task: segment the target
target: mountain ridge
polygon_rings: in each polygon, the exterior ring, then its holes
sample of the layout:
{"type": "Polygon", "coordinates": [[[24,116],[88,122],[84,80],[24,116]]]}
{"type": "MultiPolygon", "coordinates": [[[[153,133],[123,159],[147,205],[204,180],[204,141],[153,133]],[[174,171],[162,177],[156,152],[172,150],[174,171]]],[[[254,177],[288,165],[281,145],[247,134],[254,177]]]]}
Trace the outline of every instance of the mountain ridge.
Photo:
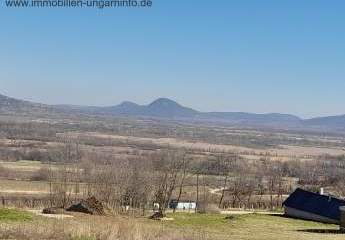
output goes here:
{"type": "Polygon", "coordinates": [[[77,113],[97,115],[141,117],[158,118],[176,120],[195,121],[221,123],[249,126],[258,126],[288,128],[312,128],[331,129],[335,130],[339,129],[345,132],[345,115],[321,117],[307,119],[303,119],[297,116],[291,114],[277,113],[258,113],[236,112],[201,112],[182,105],[177,102],[167,98],[159,98],[146,105],[141,105],[129,101],[125,101],[117,105],[105,107],[70,105],[51,105],[38,103],[34,103],[5,96],[0,94],[0,114],[19,114],[24,112],[28,115],[34,111],[48,112],[52,111],[66,113],[77,113]]]}

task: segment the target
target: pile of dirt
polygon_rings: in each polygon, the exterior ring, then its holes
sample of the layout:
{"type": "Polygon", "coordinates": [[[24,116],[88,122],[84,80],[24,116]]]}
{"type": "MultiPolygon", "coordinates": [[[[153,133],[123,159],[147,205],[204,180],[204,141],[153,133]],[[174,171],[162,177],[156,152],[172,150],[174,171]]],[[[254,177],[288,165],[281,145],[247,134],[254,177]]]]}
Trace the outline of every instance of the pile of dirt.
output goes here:
{"type": "Polygon", "coordinates": [[[43,214],[64,214],[64,211],[66,211],[62,208],[55,207],[51,207],[49,208],[44,208],[42,211],[43,214]]]}
{"type": "Polygon", "coordinates": [[[95,215],[105,215],[104,207],[103,206],[101,202],[99,201],[94,197],[91,197],[85,200],[82,200],[78,203],[71,205],[68,209],[67,207],[66,211],[74,212],[77,212],[95,215]]]}
{"type": "Polygon", "coordinates": [[[164,218],[165,217],[163,213],[160,211],[155,212],[151,217],[150,215],[149,219],[156,220],[160,220],[164,218]]]}

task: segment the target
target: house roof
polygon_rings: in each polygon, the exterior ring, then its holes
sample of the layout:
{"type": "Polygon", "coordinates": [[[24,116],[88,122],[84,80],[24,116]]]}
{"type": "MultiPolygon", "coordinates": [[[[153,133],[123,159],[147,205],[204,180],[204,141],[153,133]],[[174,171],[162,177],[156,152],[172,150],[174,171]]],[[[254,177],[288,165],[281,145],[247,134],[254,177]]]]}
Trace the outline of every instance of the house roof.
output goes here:
{"type": "MultiPolygon", "coordinates": [[[[178,202],[181,203],[195,203],[195,201],[193,200],[184,199],[180,199],[178,202]]],[[[171,199],[170,202],[174,202],[177,203],[177,200],[178,199],[171,199]]]]}
{"type": "Polygon", "coordinates": [[[339,206],[345,206],[345,201],[330,196],[322,195],[315,193],[311,192],[298,188],[283,202],[284,206],[297,209],[303,211],[308,212],[322,216],[332,219],[338,220],[340,219],[340,215],[339,206]]]}

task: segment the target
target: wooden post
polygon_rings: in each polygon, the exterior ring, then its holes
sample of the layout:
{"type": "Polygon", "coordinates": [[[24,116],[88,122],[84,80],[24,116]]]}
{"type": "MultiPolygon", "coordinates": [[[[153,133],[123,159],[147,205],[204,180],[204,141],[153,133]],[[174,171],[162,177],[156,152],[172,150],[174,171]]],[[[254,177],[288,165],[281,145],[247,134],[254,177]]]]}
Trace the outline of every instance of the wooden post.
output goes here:
{"type": "Polygon", "coordinates": [[[199,202],[199,173],[197,173],[197,186],[196,201],[196,205],[195,212],[197,213],[198,212],[199,202]]]}

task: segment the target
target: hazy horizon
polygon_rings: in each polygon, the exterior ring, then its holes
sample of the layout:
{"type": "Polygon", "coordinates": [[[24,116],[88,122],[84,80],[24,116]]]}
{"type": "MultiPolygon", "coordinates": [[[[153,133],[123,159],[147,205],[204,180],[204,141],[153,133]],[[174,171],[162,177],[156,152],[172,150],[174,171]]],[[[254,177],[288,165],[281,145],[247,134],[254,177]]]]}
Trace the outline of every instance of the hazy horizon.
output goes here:
{"type": "Polygon", "coordinates": [[[154,98],[145,102],[138,102],[130,100],[125,100],[112,104],[104,105],[86,104],[82,104],[60,103],[50,103],[38,101],[36,101],[30,98],[18,98],[4,94],[0,93],[0,95],[4,95],[8,97],[15,98],[15,99],[29,101],[34,103],[38,103],[50,105],[66,105],[73,106],[94,107],[111,107],[119,105],[125,102],[131,102],[142,106],[146,106],[159,99],[168,99],[176,102],[182,106],[184,107],[191,108],[194,110],[201,112],[207,113],[208,112],[241,112],[245,113],[264,114],[273,114],[277,113],[282,114],[288,114],[296,116],[302,119],[308,119],[322,117],[336,116],[345,115],[345,114],[327,115],[323,115],[307,117],[300,116],[296,114],[284,112],[258,112],[236,111],[228,110],[222,111],[204,111],[197,108],[192,107],[183,103],[184,102],[180,102],[172,97],[168,97],[162,96],[154,98]]]}
{"type": "Polygon", "coordinates": [[[204,112],[216,111],[223,112],[282,113],[292,114],[305,118],[345,114],[343,107],[345,100],[345,49],[344,44],[345,1],[283,1],[265,0],[257,2],[247,0],[235,1],[220,0],[216,4],[209,1],[164,1],[155,0],[151,9],[33,9],[18,9],[0,8],[0,19],[4,24],[0,40],[0,83],[2,94],[21,99],[50,104],[63,104],[105,106],[116,105],[123,101],[131,101],[144,105],[160,97],[170,98],[185,106],[204,112]]]}

